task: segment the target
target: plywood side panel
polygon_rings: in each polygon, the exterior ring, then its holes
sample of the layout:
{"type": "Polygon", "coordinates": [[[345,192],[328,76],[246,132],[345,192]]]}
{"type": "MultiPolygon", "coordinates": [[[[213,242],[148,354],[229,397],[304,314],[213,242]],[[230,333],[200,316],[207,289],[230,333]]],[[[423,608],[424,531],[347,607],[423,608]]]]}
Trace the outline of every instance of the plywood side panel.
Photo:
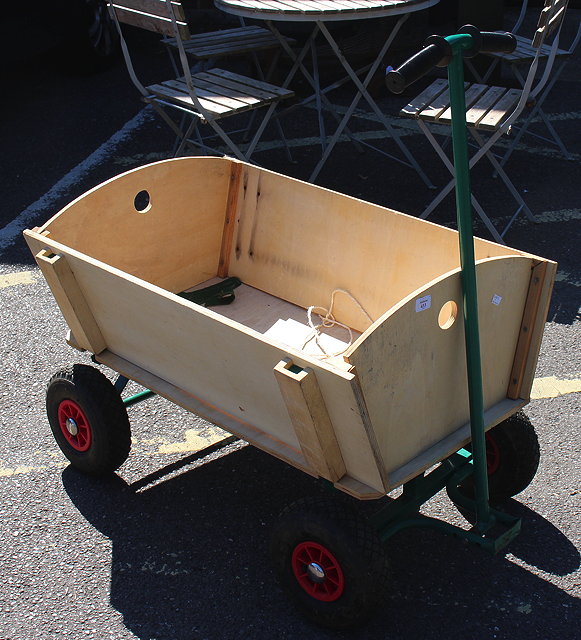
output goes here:
{"type": "Polygon", "coordinates": [[[300,367],[313,369],[341,450],[349,455],[345,460],[346,472],[351,478],[379,491],[383,491],[383,483],[361,420],[356,399],[351,386],[353,375],[264,338],[259,333],[201,307],[52,242],[53,249],[66,256],[83,291],[90,295],[88,301],[106,342],[109,351],[176,387],[201,399],[204,404],[238,422],[243,422],[264,433],[272,440],[301,453],[298,440],[273,373],[273,368],[284,358],[289,357],[300,367]]]}
{"type": "Polygon", "coordinates": [[[52,239],[133,275],[174,292],[178,292],[217,274],[231,172],[231,161],[223,158],[198,158],[173,159],[145,166],[120,175],[98,186],[71,203],[39,230],[48,230],[52,239]],[[150,202],[143,213],[136,210],[135,196],[144,190],[149,194],[150,202]]]}
{"type": "MultiPolygon", "coordinates": [[[[374,320],[410,293],[441,275],[459,266],[457,233],[437,225],[353,198],[254,167],[245,166],[239,189],[238,210],[229,273],[239,277],[248,284],[306,308],[312,305],[329,306],[333,290],[342,289],[349,292],[374,320]]],[[[360,331],[367,328],[369,321],[356,303],[347,294],[338,294],[333,312],[337,319],[360,331]]],[[[503,255],[519,255],[516,251],[481,240],[476,240],[476,253],[478,258],[503,255]]]]}
{"type": "MultiPolygon", "coordinates": [[[[467,423],[469,419],[463,321],[461,316],[462,298],[460,272],[456,271],[436,281],[407,299],[386,315],[356,341],[347,352],[346,358],[356,368],[378,443],[388,474],[410,462],[414,458],[467,423]],[[451,301],[456,306],[457,314],[455,321],[447,328],[439,327],[446,319],[445,309],[451,301]]],[[[479,301],[479,316],[485,409],[490,408],[505,400],[521,324],[533,259],[522,257],[487,259],[477,265],[479,301]]]]}

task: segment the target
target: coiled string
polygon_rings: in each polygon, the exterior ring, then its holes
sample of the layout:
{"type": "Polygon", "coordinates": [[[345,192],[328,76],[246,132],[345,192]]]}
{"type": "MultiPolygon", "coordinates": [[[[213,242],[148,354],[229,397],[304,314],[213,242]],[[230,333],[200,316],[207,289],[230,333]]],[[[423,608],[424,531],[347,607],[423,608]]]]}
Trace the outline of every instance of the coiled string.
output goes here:
{"type": "Polygon", "coordinates": [[[303,344],[302,349],[304,349],[313,339],[323,354],[315,354],[320,358],[325,359],[342,355],[350,347],[353,342],[353,333],[351,328],[347,325],[336,320],[332,313],[336,294],[341,293],[347,296],[350,300],[354,302],[360,311],[364,314],[371,324],[373,321],[367,312],[351,293],[343,289],[338,288],[332,291],[329,308],[313,305],[307,309],[307,317],[309,326],[312,330],[303,344]],[[319,342],[322,328],[330,328],[335,326],[341,327],[348,331],[349,335],[349,342],[342,350],[335,353],[327,353],[323,346],[319,342]],[[313,320],[313,313],[319,316],[320,323],[315,324],[313,320]]]}

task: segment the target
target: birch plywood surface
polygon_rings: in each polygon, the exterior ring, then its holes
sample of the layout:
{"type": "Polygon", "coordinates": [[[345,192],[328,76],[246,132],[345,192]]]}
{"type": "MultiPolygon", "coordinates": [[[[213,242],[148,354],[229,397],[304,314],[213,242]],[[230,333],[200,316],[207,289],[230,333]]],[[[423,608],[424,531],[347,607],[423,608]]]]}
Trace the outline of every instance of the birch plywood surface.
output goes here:
{"type": "MultiPolygon", "coordinates": [[[[356,341],[348,351],[346,357],[355,368],[362,387],[371,420],[388,473],[394,471],[469,421],[463,321],[461,316],[462,296],[460,273],[455,272],[438,280],[402,302],[400,306],[387,314],[356,341]],[[445,305],[451,301],[455,303],[457,316],[450,325],[445,305]]],[[[489,409],[506,399],[507,392],[526,299],[533,261],[525,257],[507,257],[483,261],[477,265],[480,328],[485,408],[489,409]]]]}
{"type": "Polygon", "coordinates": [[[216,274],[218,264],[231,169],[230,161],[219,158],[182,158],[148,165],[120,175],[100,185],[74,201],[48,222],[41,230],[48,229],[52,239],[133,275],[174,292],[181,291],[216,274]],[[142,214],[135,208],[135,196],[144,190],[149,194],[150,202],[142,214]]]}
{"type": "MultiPolygon", "coordinates": [[[[244,283],[305,308],[315,304],[328,308],[334,289],[346,290],[357,302],[346,295],[337,295],[333,313],[338,320],[359,331],[365,331],[370,322],[357,303],[375,320],[416,289],[459,266],[457,233],[443,227],[372,204],[283,176],[244,165],[240,183],[228,274],[239,277],[244,283]]],[[[475,248],[477,259],[502,255],[518,255],[517,251],[482,240],[475,240],[475,248]]]]}
{"type": "Polygon", "coordinates": [[[228,430],[230,425],[245,424],[258,446],[277,455],[280,443],[302,457],[298,440],[274,374],[274,367],[285,358],[289,358],[299,367],[310,367],[316,376],[340,448],[345,456],[348,483],[363,483],[356,490],[378,495],[384,492],[384,485],[363,421],[355,376],[265,339],[258,333],[223,317],[58,244],[35,235],[28,238],[31,244],[45,245],[66,259],[100,329],[109,352],[196,398],[198,407],[209,407],[203,414],[228,430]]]}

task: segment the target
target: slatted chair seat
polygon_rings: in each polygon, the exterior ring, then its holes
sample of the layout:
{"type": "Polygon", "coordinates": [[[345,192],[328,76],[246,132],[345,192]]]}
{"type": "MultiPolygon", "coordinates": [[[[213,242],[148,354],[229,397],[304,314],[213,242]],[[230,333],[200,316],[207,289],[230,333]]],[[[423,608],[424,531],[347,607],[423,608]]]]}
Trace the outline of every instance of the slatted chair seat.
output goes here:
{"type": "MultiPolygon", "coordinates": [[[[514,52],[497,56],[510,63],[524,64],[529,63],[535,58],[536,50],[532,45],[530,38],[523,36],[515,35],[517,42],[517,46],[514,52]]],[[[571,52],[567,49],[557,48],[554,56],[558,58],[570,56],[571,52]]],[[[551,49],[550,45],[544,44],[540,49],[540,56],[547,57],[551,54],[551,49]]],[[[486,54],[488,57],[496,57],[496,54],[486,54]]]]}
{"type": "MultiPolygon", "coordinates": [[[[486,131],[496,131],[511,114],[519,101],[523,91],[508,88],[475,83],[471,84],[465,82],[465,96],[467,109],[466,116],[467,126],[486,131]]],[[[439,78],[400,111],[400,116],[418,119],[433,123],[451,125],[451,119],[450,95],[447,81],[439,78]]]]}
{"type": "MultiPolygon", "coordinates": [[[[499,232],[472,193],[472,205],[496,241],[503,243],[503,237],[521,211],[532,221],[536,219],[503,168],[506,159],[535,114],[543,115],[540,107],[556,78],[551,76],[554,61],[561,50],[558,46],[560,31],[567,6],[568,0],[545,0],[532,42],[523,49],[523,56],[529,56],[530,50],[534,51],[527,76],[521,79],[522,89],[518,89],[489,85],[481,80],[475,83],[465,83],[466,113],[467,128],[478,148],[470,160],[471,170],[483,156],[488,159],[518,206],[503,230],[499,232]],[[510,132],[513,127],[519,131],[509,145],[509,149],[499,161],[491,149],[502,136],[510,132]],[[537,74],[539,63],[546,56],[546,62],[542,73],[537,74]],[[526,117],[522,117],[524,109],[532,104],[526,117]],[[550,36],[553,40],[549,46],[546,41],[550,36]]],[[[454,167],[443,145],[435,137],[442,133],[449,139],[451,125],[451,113],[448,80],[437,79],[421,93],[400,110],[400,116],[414,119],[448,170],[454,176],[454,167]]],[[[439,193],[426,208],[420,217],[426,219],[453,189],[455,182],[454,177],[439,193]]],[[[545,117],[544,122],[552,132],[551,124],[545,117]]]]}
{"type": "MultiPolygon", "coordinates": [[[[215,68],[192,74],[188,60],[187,46],[200,45],[199,55],[213,57],[223,56],[236,45],[239,52],[255,47],[265,48],[267,44],[263,29],[248,27],[191,37],[180,0],[109,0],[109,6],[121,37],[121,45],[130,76],[145,101],[151,105],[177,135],[176,156],[189,146],[213,152],[224,153],[209,145],[199,130],[199,124],[209,125],[213,131],[212,136],[222,142],[232,154],[240,160],[249,161],[278,102],[292,97],[294,93],[290,90],[276,86],[265,81],[215,68]],[[174,61],[174,77],[144,86],[137,77],[130,54],[119,23],[125,23],[161,34],[177,46],[179,67],[174,61]],[[244,150],[218,122],[217,120],[262,108],[265,113],[250,142],[244,150]],[[189,116],[189,124],[183,128],[189,116]]],[[[276,122],[282,141],[286,143],[279,121],[276,122]]],[[[249,126],[255,124],[252,117],[249,126]]],[[[267,32],[271,44],[271,33],[267,32]]]]}
{"type": "MultiPolygon", "coordinates": [[[[266,105],[293,96],[293,92],[262,81],[255,80],[226,70],[214,68],[206,72],[191,75],[192,84],[199,102],[207,113],[218,119],[249,111],[259,105],[266,105]]],[[[154,96],[161,98],[190,109],[196,109],[189,91],[185,77],[174,80],[170,80],[147,86],[147,90],[154,96]]]]}
{"type": "MultiPolygon", "coordinates": [[[[183,41],[183,46],[187,55],[197,61],[222,58],[237,55],[241,55],[270,50],[279,48],[280,44],[275,35],[267,29],[259,26],[245,26],[241,27],[191,35],[188,40],[183,41]]],[[[175,38],[166,38],[163,43],[170,47],[177,48],[177,42],[175,38]]],[[[291,45],[295,41],[289,38],[287,40],[291,45]]]]}

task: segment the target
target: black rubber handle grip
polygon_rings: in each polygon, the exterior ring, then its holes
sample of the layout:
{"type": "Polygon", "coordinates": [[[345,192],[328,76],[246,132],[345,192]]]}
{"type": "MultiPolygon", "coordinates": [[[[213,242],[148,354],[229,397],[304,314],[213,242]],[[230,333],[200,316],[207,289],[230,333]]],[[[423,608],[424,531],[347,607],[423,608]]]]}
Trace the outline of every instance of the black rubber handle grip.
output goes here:
{"type": "Polygon", "coordinates": [[[386,76],[386,82],[388,89],[394,93],[398,94],[402,93],[405,88],[425,75],[434,67],[439,65],[441,61],[449,55],[449,48],[445,40],[442,38],[443,45],[439,42],[430,44],[410,58],[395,70],[389,72],[386,76]]]}
{"type": "Polygon", "coordinates": [[[517,45],[516,39],[511,33],[505,32],[493,32],[479,31],[478,28],[472,25],[464,25],[459,29],[458,33],[465,33],[472,36],[472,48],[464,50],[463,55],[466,58],[471,58],[475,56],[479,53],[512,53],[517,45]]]}
{"type": "Polygon", "coordinates": [[[517,45],[517,41],[514,35],[508,32],[480,32],[481,40],[479,52],[486,53],[512,53],[515,49],[517,45]]]}

